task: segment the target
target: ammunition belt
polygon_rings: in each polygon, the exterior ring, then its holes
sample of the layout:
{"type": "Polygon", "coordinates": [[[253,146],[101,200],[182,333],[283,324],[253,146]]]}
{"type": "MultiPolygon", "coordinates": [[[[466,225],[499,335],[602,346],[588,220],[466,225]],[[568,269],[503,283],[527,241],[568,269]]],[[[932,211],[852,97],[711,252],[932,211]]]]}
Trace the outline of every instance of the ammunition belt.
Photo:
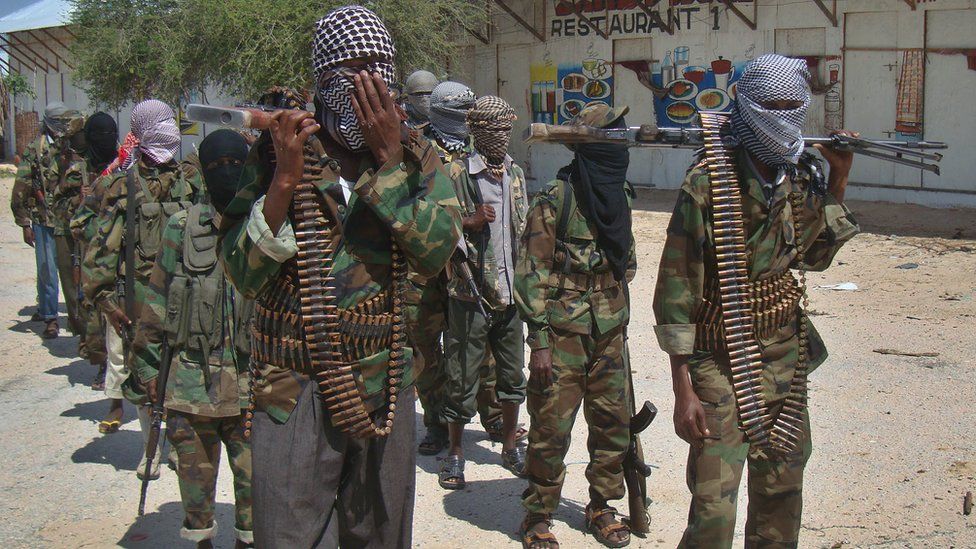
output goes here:
{"type": "MultiPolygon", "coordinates": [[[[721,137],[728,133],[729,115],[719,113],[701,112],[704,137],[704,155],[709,173],[713,227],[717,265],[717,282],[721,320],[711,324],[720,324],[725,349],[728,355],[740,426],[748,442],[756,447],[782,453],[794,452],[799,446],[803,426],[806,397],[807,324],[805,314],[800,313],[799,358],[790,391],[779,414],[772,418],[762,393],[763,365],[761,351],[756,337],[758,329],[771,329],[781,311],[774,309],[768,314],[758,316],[754,314],[757,309],[765,311],[760,298],[768,298],[766,303],[789,306],[790,301],[803,299],[805,307],[805,275],[802,271],[799,283],[792,289],[784,281],[767,283],[766,288],[749,283],[745,232],[739,182],[732,154],[721,137]]],[[[794,207],[795,238],[800,238],[799,218],[794,207]]],[[[792,200],[803,200],[797,194],[792,200]]],[[[797,260],[802,261],[802,249],[797,260]]]]}
{"type": "Polygon", "coordinates": [[[394,241],[391,254],[392,287],[348,310],[338,310],[335,280],[332,274],[333,262],[341,241],[341,228],[313,184],[322,178],[323,168],[319,161],[320,155],[313,147],[306,145],[304,174],[294,192],[289,215],[294,228],[298,249],[297,256],[282,266],[282,271],[272,285],[256,302],[252,352],[253,360],[296,370],[312,377],[319,386],[319,393],[329,411],[332,424],[348,435],[359,438],[382,437],[391,433],[396,408],[397,392],[404,369],[404,322],[401,311],[403,286],[406,279],[406,264],[394,241]],[[374,422],[355,374],[358,359],[379,353],[386,348],[391,348],[388,365],[385,414],[374,422]]]}
{"type": "MultiPolygon", "coordinates": [[[[785,271],[781,275],[749,283],[746,288],[754,332],[757,338],[763,339],[769,337],[777,330],[796,320],[796,315],[802,293],[797,281],[790,271],[785,271]]],[[[704,293],[703,304],[696,321],[696,348],[701,350],[716,351],[724,350],[725,340],[719,286],[716,279],[704,293]]]]}

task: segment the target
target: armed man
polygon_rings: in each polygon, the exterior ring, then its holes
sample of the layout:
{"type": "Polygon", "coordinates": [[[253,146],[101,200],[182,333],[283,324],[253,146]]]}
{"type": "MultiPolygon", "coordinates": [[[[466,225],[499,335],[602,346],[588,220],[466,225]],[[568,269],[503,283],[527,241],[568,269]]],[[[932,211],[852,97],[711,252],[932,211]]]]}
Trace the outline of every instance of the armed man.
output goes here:
{"type": "Polygon", "coordinates": [[[199,549],[210,549],[218,526],[214,517],[216,484],[222,443],[226,449],[234,479],[237,548],[253,545],[251,506],[251,453],[244,435],[243,411],[249,406],[249,332],[253,303],[243,298],[226,279],[217,258],[217,234],[221,214],[235,194],[248,150],[243,136],[231,130],[223,129],[211,133],[200,143],[199,154],[209,204],[197,204],[170,217],[162,236],[160,251],[144,295],[145,304],[133,344],[133,366],[139,380],[154,403],[162,400],[166,410],[167,438],[178,453],[177,470],[185,516],[180,533],[183,538],[196,542],[199,549]],[[165,394],[159,394],[161,361],[171,358],[165,394]]]}
{"type": "Polygon", "coordinates": [[[24,242],[34,248],[37,273],[37,297],[38,309],[32,317],[33,321],[44,321],[46,325],[41,337],[49,339],[59,336],[58,311],[59,303],[57,257],[55,236],[56,220],[50,209],[50,195],[57,186],[60,177],[59,162],[63,138],[70,125],[72,114],[62,102],[51,102],[45,109],[41,133],[24,151],[15,179],[10,204],[16,224],[22,228],[24,242]]]}
{"type": "Polygon", "coordinates": [[[816,146],[831,168],[825,182],[818,159],[804,152],[803,128],[811,98],[806,61],[765,54],[748,64],[737,84],[737,100],[731,114],[701,113],[706,143],[702,160],[687,173],[669,225],[654,300],[659,345],[670,355],[675,400],[674,421],[676,433],[690,445],[687,480],[692,499],[681,547],[732,547],[738,494],[744,464],[749,466],[749,503],[745,531],[745,547],[797,547],[801,520],[803,470],[812,449],[806,398],[807,375],[827,358],[824,344],[805,312],[805,271],[827,269],[837,251],[859,231],[843,201],[853,154],[816,146]]]}
{"type": "MultiPolygon", "coordinates": [[[[623,464],[630,441],[631,398],[625,357],[625,330],[629,320],[627,285],[636,272],[631,219],[632,189],[626,180],[630,152],[623,144],[589,143],[570,147],[576,155],[563,180],[555,180],[536,198],[528,214],[515,275],[515,300],[528,329],[530,353],[527,409],[531,418],[525,473],[530,483],[521,500],[527,512],[520,531],[525,548],[552,549],[559,545],[550,529],[566,473],[565,459],[577,410],[582,406],[589,430],[587,445],[591,458],[586,470],[590,500],[585,510],[587,527],[597,540],[611,548],[629,545],[630,528],[619,520],[609,502],[625,496],[623,464]]],[[[622,128],[628,108],[599,105],[585,108],[570,123],[601,128],[622,128]]]]}
{"type": "Polygon", "coordinates": [[[415,473],[412,353],[404,333],[403,294],[408,268],[427,278],[443,270],[460,236],[460,215],[452,187],[430,142],[406,128],[389,89],[395,79],[395,46],[383,22],[372,12],[358,5],[333,9],[315,25],[311,58],[315,80],[315,111],[277,110],[269,126],[274,145],[274,164],[257,142],[242,177],[242,188],[222,218],[220,253],[227,273],[244,296],[256,299],[252,348],[255,411],[248,416],[253,457],[254,535],[258,547],[410,547],[415,473]]]}
{"type": "MultiPolygon", "coordinates": [[[[111,401],[109,413],[99,424],[99,432],[112,433],[120,428],[123,413],[122,397],[137,405],[144,438],[148,435],[148,414],[145,394],[131,381],[128,352],[134,326],[145,302],[145,292],[160,243],[162,230],[169,215],[188,207],[200,183],[189,179],[175,158],[181,143],[174,111],[162,101],[149,99],[133,107],[130,125],[138,144],[124,166],[125,171],[103,177],[96,185],[103,187],[96,192],[101,198],[92,221],[94,237],[83,261],[84,294],[104,316],[111,329],[107,329],[108,366],[104,392],[111,401]]],[[[158,466],[151,476],[158,476],[158,466]]],[[[136,474],[142,476],[142,466],[136,474]]]]}
{"type": "MultiPolygon", "coordinates": [[[[75,246],[75,270],[78,275],[77,287],[80,295],[84,276],[81,263],[94,236],[94,224],[89,223],[95,216],[95,212],[101,197],[100,192],[101,186],[95,184],[101,174],[116,157],[118,142],[118,131],[115,119],[103,112],[97,112],[87,119],[83,130],[87,149],[81,158],[76,158],[68,167],[62,177],[61,192],[71,189],[78,189],[77,195],[66,193],[74,210],[70,210],[68,227],[75,246]]],[[[106,323],[103,316],[96,309],[92,303],[81,295],[81,307],[84,330],[79,348],[84,347],[84,354],[78,353],[83,358],[87,358],[97,371],[92,383],[92,389],[103,391],[107,365],[107,352],[105,336],[106,323]]]]}
{"type": "Polygon", "coordinates": [[[423,134],[427,137],[431,137],[430,119],[431,99],[432,92],[438,84],[438,78],[432,73],[425,70],[418,70],[408,76],[403,89],[404,96],[404,108],[408,117],[407,125],[423,134]]]}

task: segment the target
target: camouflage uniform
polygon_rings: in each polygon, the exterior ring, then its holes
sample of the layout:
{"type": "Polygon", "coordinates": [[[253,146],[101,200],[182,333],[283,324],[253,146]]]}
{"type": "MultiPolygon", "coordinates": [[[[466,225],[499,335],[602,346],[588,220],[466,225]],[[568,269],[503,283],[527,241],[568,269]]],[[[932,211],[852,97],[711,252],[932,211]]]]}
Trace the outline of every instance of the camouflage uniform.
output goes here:
{"type": "MultiPolygon", "coordinates": [[[[92,220],[94,237],[83,262],[84,295],[106,316],[124,306],[117,298],[117,282],[129,266],[122,266],[124,251],[123,241],[126,228],[127,194],[127,173],[123,172],[103,177],[97,214],[92,220]]],[[[136,171],[137,196],[140,206],[160,206],[147,208],[136,227],[134,278],[136,295],[125,298],[135,300],[136,318],[129,319],[134,325],[138,320],[138,313],[144,306],[146,288],[160,242],[159,238],[168,216],[161,203],[182,203],[187,206],[201,184],[197,173],[193,183],[186,177],[180,164],[174,161],[158,166],[149,166],[141,160],[132,168],[136,171]]],[[[125,397],[136,402],[143,402],[144,398],[132,384],[122,385],[129,376],[129,370],[124,367],[119,371],[112,371],[117,365],[111,365],[106,384],[106,396],[114,399],[125,397]]]]}
{"type": "MultiPolygon", "coordinates": [[[[254,402],[256,406],[251,437],[255,471],[255,532],[258,545],[314,546],[321,535],[328,509],[334,507],[339,515],[339,534],[344,544],[361,545],[381,539],[409,541],[414,470],[412,391],[400,391],[397,405],[401,411],[388,438],[353,439],[334,427],[317,397],[319,390],[306,374],[283,365],[255,362],[254,402]],[[340,472],[351,469],[348,486],[339,487],[340,472]],[[348,500],[351,494],[368,504],[359,505],[348,500]],[[318,487],[308,496],[310,481],[318,487]]],[[[341,190],[338,161],[322,157],[323,176],[312,183],[326,205],[340,217],[346,230],[332,261],[337,308],[350,310],[385,291],[390,285],[391,239],[395,240],[413,272],[422,277],[432,277],[444,268],[460,236],[459,205],[435,152],[426,140],[411,132],[400,155],[378,168],[363,169],[347,202],[341,190]]],[[[241,179],[241,190],[229,205],[222,220],[220,253],[227,275],[247,298],[257,298],[296,261],[297,248],[289,222],[275,234],[268,226],[261,210],[273,170],[260,139],[252,148],[241,179]]],[[[414,374],[408,351],[400,386],[404,389],[413,384],[414,374]]],[[[377,383],[386,386],[385,369],[377,383]]],[[[367,399],[384,398],[382,390],[367,399]]]]}
{"type": "MultiPolygon", "coordinates": [[[[534,376],[529,379],[527,405],[531,420],[525,471],[530,484],[523,494],[522,505],[531,513],[552,514],[557,508],[566,471],[564,461],[576,415],[581,405],[589,428],[587,444],[591,459],[586,471],[591,502],[605,502],[622,498],[625,493],[622,464],[629,444],[630,399],[624,357],[624,332],[629,319],[629,307],[624,285],[615,280],[609,264],[598,246],[596,230],[580,211],[569,183],[556,180],[538,195],[529,211],[522,239],[522,251],[516,273],[516,302],[529,331],[527,342],[532,350],[550,348],[552,353],[552,385],[543,388],[534,376]],[[564,210],[568,216],[563,236],[558,234],[559,219],[564,210]]],[[[636,262],[632,247],[626,279],[631,280],[636,272],[636,262]]],[[[627,184],[628,200],[632,199],[633,190],[627,184]]]]}
{"type": "Polygon", "coordinates": [[[212,538],[216,527],[214,512],[216,481],[222,442],[226,449],[234,477],[236,532],[241,541],[253,544],[251,506],[251,452],[244,436],[242,410],[248,406],[249,368],[249,322],[253,304],[241,297],[226,280],[217,260],[216,240],[219,217],[211,206],[201,204],[171,216],[163,233],[157,258],[144,294],[145,303],[133,344],[133,367],[142,385],[157,377],[163,338],[166,337],[173,354],[164,403],[167,410],[167,437],[178,454],[178,474],[185,515],[182,532],[184,538],[196,541],[212,538]]]}
{"type": "Polygon", "coordinates": [[[42,132],[24,151],[15,178],[10,203],[15,222],[20,227],[33,227],[35,235],[35,250],[37,273],[37,284],[39,311],[45,321],[58,320],[58,288],[55,246],[53,231],[55,221],[50,211],[50,198],[57,185],[59,176],[59,160],[60,140],[49,137],[46,133],[42,132]]]}
{"type": "MultiPolygon", "coordinates": [[[[95,237],[95,220],[102,196],[106,188],[106,183],[112,180],[108,177],[98,177],[90,175],[90,188],[84,196],[69,222],[69,229],[74,239],[80,246],[80,258],[83,262],[91,243],[95,237]]],[[[107,359],[106,328],[106,322],[104,316],[89,299],[84,298],[82,306],[86,311],[86,324],[84,328],[84,339],[89,361],[93,364],[105,364],[107,359]]],[[[82,167],[80,162],[76,162],[69,167],[66,173],[68,178],[74,178],[75,174],[82,175],[82,167]]],[[[81,284],[83,288],[86,278],[86,270],[81,268],[81,284]]]]}
{"type": "MultiPolygon", "coordinates": [[[[728,356],[708,349],[696,334],[706,292],[717,278],[709,182],[704,164],[691,168],[682,186],[668,229],[654,300],[659,345],[670,355],[687,355],[692,384],[704,407],[709,430],[717,439],[704,439],[702,448],[690,448],[686,481],[693,496],[688,524],[681,547],[731,547],[735,523],[737,495],[744,463],[749,465],[749,501],[746,535],[746,547],[796,547],[800,525],[802,474],[812,448],[807,417],[803,431],[803,445],[796,453],[775,457],[750,447],[739,427],[728,356]]],[[[808,191],[808,176],[802,170],[795,179],[788,178],[773,190],[771,201],[765,198],[758,176],[741,148],[736,155],[747,238],[746,253],[750,281],[772,280],[794,267],[814,271],[825,270],[840,247],[859,231],[849,211],[830,196],[820,197],[808,191]],[[794,212],[790,197],[797,192],[803,210],[794,212]],[[796,214],[803,220],[801,235],[795,234],[793,220],[796,214]],[[803,265],[796,264],[797,245],[806,251],[803,265]]],[[[797,322],[789,322],[766,337],[758,337],[765,369],[763,394],[773,414],[778,413],[789,390],[798,355],[797,322]]],[[[808,371],[812,371],[827,358],[823,341],[810,324],[808,371]]]]}
{"type": "MultiPolygon", "coordinates": [[[[452,272],[447,288],[450,298],[448,320],[450,328],[446,338],[447,370],[447,388],[443,415],[449,423],[468,423],[474,414],[480,375],[489,356],[494,359],[495,393],[500,402],[523,402],[525,398],[524,355],[522,349],[522,328],[514,303],[514,287],[510,295],[511,303],[502,298],[502,283],[497,266],[503,259],[494,257],[495,252],[487,236],[489,227],[482,228],[483,239],[469,234],[464,235],[465,254],[475,278],[480,284],[483,302],[492,316],[492,324],[488,324],[477,310],[469,287],[458,272],[452,272]],[[478,267],[483,265],[483,270],[478,273],[478,267]]],[[[500,238],[510,238],[512,255],[509,259],[513,267],[517,257],[517,240],[525,224],[527,205],[524,173],[509,157],[505,164],[508,188],[503,191],[502,200],[507,193],[510,223],[500,238]]],[[[473,153],[465,158],[452,162],[448,169],[465,216],[473,215],[478,201],[481,170],[487,169],[479,154],[473,153]]],[[[495,209],[497,218],[501,223],[502,213],[500,206],[495,209]]]]}

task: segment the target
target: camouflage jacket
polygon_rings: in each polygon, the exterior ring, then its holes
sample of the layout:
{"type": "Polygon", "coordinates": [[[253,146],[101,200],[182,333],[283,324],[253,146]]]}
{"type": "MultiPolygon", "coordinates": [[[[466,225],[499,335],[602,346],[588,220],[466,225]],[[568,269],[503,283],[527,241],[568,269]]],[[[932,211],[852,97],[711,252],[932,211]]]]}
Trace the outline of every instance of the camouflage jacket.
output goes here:
{"type": "MultiPolygon", "coordinates": [[[[464,244],[466,257],[476,281],[481,282],[482,298],[494,309],[504,308],[507,304],[501,303],[499,296],[499,285],[501,281],[499,277],[494,252],[488,238],[488,225],[476,233],[464,232],[464,244]],[[484,272],[479,273],[477,268],[481,263],[483,254],[484,272]]],[[[517,261],[518,241],[525,224],[528,207],[525,178],[522,169],[513,162],[509,162],[507,169],[510,187],[508,191],[511,211],[512,265],[517,261]]],[[[472,159],[478,158],[476,153],[450,163],[448,168],[464,217],[473,215],[480,196],[477,179],[472,171],[472,159]]],[[[448,285],[448,290],[451,297],[467,300],[473,300],[469,286],[456,270],[448,268],[451,275],[448,285]]],[[[496,211],[497,217],[502,215],[500,211],[496,211]]]]}
{"type": "Polygon", "coordinates": [[[16,224],[22,227],[35,223],[46,226],[53,226],[54,220],[50,212],[50,198],[58,183],[59,177],[59,154],[60,144],[59,140],[51,140],[43,131],[24,151],[15,178],[11,199],[11,208],[16,224]]]}
{"type": "MultiPolygon", "coordinates": [[[[347,204],[343,204],[340,186],[338,162],[323,157],[324,174],[314,185],[328,207],[335,208],[343,219],[343,239],[335,253],[332,274],[335,278],[337,306],[347,310],[378,294],[390,285],[391,239],[395,240],[408,263],[408,268],[422,277],[432,277],[443,270],[461,235],[458,201],[432,145],[411,131],[400,156],[392,158],[380,168],[364,165],[347,204]]],[[[297,250],[289,222],[273,235],[259,210],[273,173],[260,141],[253,146],[242,177],[241,189],[229,205],[222,220],[220,253],[227,274],[237,288],[248,298],[257,298],[280,273],[284,261],[292,261],[297,250]],[[271,257],[264,242],[271,240],[288,240],[291,235],[287,256],[271,257]]],[[[262,364],[254,386],[256,405],[278,421],[286,421],[309,377],[293,370],[262,364]]],[[[412,379],[408,364],[402,379],[412,379]]]]}
{"type": "MultiPolygon", "coordinates": [[[[794,179],[787,178],[774,189],[771,201],[766,200],[759,179],[741,150],[736,153],[739,179],[743,189],[742,204],[747,235],[746,252],[750,281],[771,279],[790,269],[801,268],[812,271],[822,271],[828,267],[837,251],[859,231],[852,214],[830,195],[820,197],[810,192],[807,185],[807,175],[802,172],[794,179]],[[794,213],[789,196],[793,192],[803,193],[803,211],[794,213]],[[800,235],[795,235],[793,218],[799,212],[803,221],[800,235]],[[796,261],[797,245],[805,250],[804,263],[799,266],[796,261]]],[[[670,355],[692,355],[701,350],[696,343],[696,320],[702,306],[705,289],[715,280],[717,271],[712,224],[710,186],[705,164],[699,164],[690,170],[681,188],[667,231],[667,237],[660,265],[653,305],[657,323],[655,330],[661,348],[670,355]]],[[[816,329],[810,329],[810,370],[826,360],[826,352],[816,329]]],[[[778,332],[772,337],[782,340],[794,334],[778,332]]],[[[759,341],[765,351],[775,341],[759,341]]]]}
{"type": "MultiPolygon", "coordinates": [[[[103,177],[100,181],[99,201],[95,216],[91,221],[93,235],[82,265],[85,297],[107,315],[119,307],[116,292],[116,281],[125,272],[119,270],[124,251],[123,240],[126,228],[127,192],[127,172],[120,172],[103,177]]],[[[153,196],[145,197],[141,185],[137,183],[139,204],[154,202],[189,201],[201,184],[197,181],[191,183],[183,174],[181,165],[174,161],[160,166],[149,167],[140,160],[136,168],[139,177],[153,196]]],[[[145,288],[148,281],[159,243],[156,239],[145,236],[136,241],[135,290],[136,310],[141,310],[145,288]]],[[[163,224],[167,221],[161,211],[151,223],[163,224]]]]}
{"type": "Polygon", "coordinates": [[[71,220],[81,206],[83,199],[83,194],[89,194],[93,183],[97,176],[90,170],[87,159],[82,155],[69,151],[70,159],[64,164],[60,174],[59,181],[52,193],[49,201],[52,220],[55,228],[55,235],[69,234],[71,220]]]}
{"type": "Polygon", "coordinates": [[[108,184],[113,181],[113,176],[98,176],[92,180],[90,191],[82,199],[78,207],[69,222],[69,229],[73,237],[87,246],[95,239],[95,220],[108,184]]]}
{"type": "MultiPolygon", "coordinates": [[[[527,342],[532,350],[548,348],[553,331],[600,336],[629,322],[629,307],[625,286],[614,279],[611,269],[598,245],[596,228],[582,216],[569,183],[557,180],[550,183],[533,201],[521,239],[522,253],[517,264],[515,282],[515,301],[528,328],[527,342]],[[558,235],[559,216],[566,211],[565,235],[558,235]]],[[[636,258],[632,244],[626,279],[632,280],[636,272],[636,258]]],[[[633,202],[633,188],[626,183],[629,204],[633,202]]]]}
{"type": "Polygon", "coordinates": [[[247,323],[249,304],[227,281],[216,257],[216,242],[219,217],[211,206],[201,204],[171,216],[163,233],[159,251],[144,295],[145,303],[139,319],[131,355],[134,369],[142,383],[157,378],[164,334],[173,354],[165,396],[165,408],[206,417],[226,417],[239,415],[248,404],[249,367],[246,340],[249,334],[241,325],[247,323]],[[198,336],[205,330],[212,333],[205,334],[215,345],[208,354],[197,343],[198,336]],[[198,219],[187,229],[187,218],[198,219]]]}

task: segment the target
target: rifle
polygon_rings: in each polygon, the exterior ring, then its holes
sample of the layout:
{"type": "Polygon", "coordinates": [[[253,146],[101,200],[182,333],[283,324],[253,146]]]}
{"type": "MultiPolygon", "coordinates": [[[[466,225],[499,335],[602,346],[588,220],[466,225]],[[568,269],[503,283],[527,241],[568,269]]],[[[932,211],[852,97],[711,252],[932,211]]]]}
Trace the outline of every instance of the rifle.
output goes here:
{"type": "Polygon", "coordinates": [[[281,108],[259,105],[246,104],[235,107],[223,107],[199,104],[188,104],[185,110],[185,118],[192,121],[215,124],[237,128],[244,128],[260,130],[266,130],[270,128],[272,114],[281,108]]]}
{"type": "Polygon", "coordinates": [[[452,256],[451,261],[454,266],[460,273],[462,278],[468,286],[471,293],[475,300],[478,311],[485,319],[488,324],[491,325],[492,319],[490,314],[484,305],[482,296],[467,259],[460,250],[456,250],[452,256]]]}
{"type": "Polygon", "coordinates": [[[173,350],[169,344],[168,332],[164,331],[162,340],[160,356],[161,360],[157,380],[156,400],[152,404],[150,414],[150,428],[147,445],[145,451],[146,465],[142,476],[140,498],[138,508],[138,516],[143,516],[152,466],[155,460],[158,447],[162,421],[165,415],[164,401],[173,354],[173,350]]]}
{"type": "Polygon", "coordinates": [[[636,409],[636,399],[630,365],[627,332],[625,328],[624,335],[624,346],[623,355],[630,391],[630,400],[632,415],[629,426],[630,430],[630,443],[623,462],[623,469],[628,498],[629,516],[628,522],[632,532],[643,535],[650,532],[650,519],[647,509],[650,501],[647,494],[646,479],[651,475],[651,469],[644,461],[642,446],[639,435],[650,426],[657,414],[657,408],[650,402],[646,400],[638,413],[636,409]]]}
{"type": "MultiPolygon", "coordinates": [[[[625,128],[595,128],[587,126],[559,126],[533,122],[525,133],[525,143],[551,143],[570,144],[608,142],[625,144],[632,147],[690,149],[697,149],[704,146],[703,128],[659,127],[648,125],[625,128]]],[[[940,153],[926,151],[947,149],[948,145],[942,142],[921,141],[915,142],[884,140],[872,140],[839,135],[825,137],[803,137],[804,145],[809,148],[818,143],[842,151],[855,153],[928,171],[939,175],[940,171],[938,164],[927,163],[923,160],[939,162],[944,156],[940,153]]]]}

